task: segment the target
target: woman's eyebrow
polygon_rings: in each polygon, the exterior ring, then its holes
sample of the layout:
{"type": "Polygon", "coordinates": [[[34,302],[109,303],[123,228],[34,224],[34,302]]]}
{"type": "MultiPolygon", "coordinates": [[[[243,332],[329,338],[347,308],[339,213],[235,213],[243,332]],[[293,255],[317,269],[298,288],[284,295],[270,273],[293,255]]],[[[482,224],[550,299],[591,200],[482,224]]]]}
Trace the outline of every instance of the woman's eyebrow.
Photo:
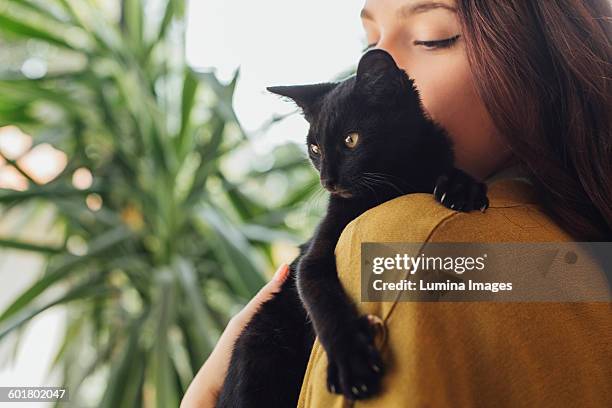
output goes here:
{"type": "MultiPolygon", "coordinates": [[[[442,2],[430,1],[420,1],[420,2],[404,4],[403,6],[399,7],[396,12],[397,18],[404,19],[414,14],[423,13],[435,9],[439,8],[446,9],[453,12],[456,12],[456,8],[448,4],[442,2]]],[[[361,10],[360,15],[362,19],[374,20],[373,15],[365,8],[361,10]]]]}

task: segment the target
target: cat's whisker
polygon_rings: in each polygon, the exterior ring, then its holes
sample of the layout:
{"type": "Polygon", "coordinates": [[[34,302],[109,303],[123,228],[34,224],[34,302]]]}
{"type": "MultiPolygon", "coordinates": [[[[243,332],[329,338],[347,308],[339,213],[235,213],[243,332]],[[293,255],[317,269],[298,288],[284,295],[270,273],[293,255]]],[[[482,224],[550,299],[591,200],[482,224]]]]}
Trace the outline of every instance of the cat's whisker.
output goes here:
{"type": "Polygon", "coordinates": [[[316,192],[309,197],[306,208],[306,216],[310,216],[313,212],[314,208],[316,208],[319,204],[321,198],[324,194],[324,192],[322,189],[318,189],[316,192]]]}
{"type": "Polygon", "coordinates": [[[378,201],[378,196],[377,192],[375,188],[375,184],[370,184],[374,182],[374,180],[372,180],[367,177],[365,177],[358,181],[357,184],[359,186],[363,186],[367,188],[374,193],[375,196],[378,201]]]}
{"type": "Polygon", "coordinates": [[[307,191],[309,196],[305,203],[303,207],[303,216],[310,216],[313,209],[317,206],[322,195],[324,195],[324,190],[317,184],[313,184],[307,191]],[[317,192],[311,193],[314,189],[317,192]]]}
{"type": "Polygon", "coordinates": [[[363,177],[370,177],[372,181],[378,182],[376,183],[379,184],[385,184],[391,187],[396,190],[399,194],[403,194],[405,193],[402,189],[392,182],[383,176],[381,175],[376,174],[374,175],[367,175],[363,177]]]}
{"type": "Polygon", "coordinates": [[[312,213],[312,209],[317,205],[318,198],[319,198],[320,193],[319,189],[312,194],[308,197],[308,201],[306,202],[305,211],[305,215],[307,216],[311,214],[312,213]]]}
{"type": "Polygon", "coordinates": [[[407,183],[407,181],[397,176],[391,174],[374,172],[366,172],[362,174],[381,180],[379,181],[384,181],[395,189],[402,194],[404,194],[407,192],[398,187],[396,183],[394,183],[389,179],[393,179],[397,180],[400,185],[404,185],[414,191],[416,191],[416,186],[412,185],[411,183],[407,183]]]}
{"type": "Polygon", "coordinates": [[[404,182],[404,180],[397,176],[385,173],[373,172],[375,173],[370,172],[366,172],[363,174],[373,177],[377,178],[381,178],[385,179],[394,178],[400,181],[400,182],[404,182]]]}

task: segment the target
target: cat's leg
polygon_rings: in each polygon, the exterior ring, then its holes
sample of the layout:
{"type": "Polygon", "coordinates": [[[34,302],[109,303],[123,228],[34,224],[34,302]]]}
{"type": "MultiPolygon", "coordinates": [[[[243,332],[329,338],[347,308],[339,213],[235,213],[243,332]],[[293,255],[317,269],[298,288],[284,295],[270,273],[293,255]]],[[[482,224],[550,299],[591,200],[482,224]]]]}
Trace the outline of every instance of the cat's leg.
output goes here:
{"type": "Polygon", "coordinates": [[[300,390],[314,338],[314,332],[296,290],[295,281],[295,273],[296,261],[291,266],[291,273],[277,294],[262,305],[237,340],[232,355],[227,375],[216,406],[220,408],[274,407],[281,408],[294,408],[297,404],[300,390]]]}
{"type": "Polygon", "coordinates": [[[344,338],[338,337],[336,341],[336,351],[330,351],[328,354],[327,387],[330,392],[344,395],[351,400],[358,399],[364,399],[379,393],[383,371],[383,362],[374,340],[375,334],[367,316],[363,315],[359,317],[354,325],[346,325],[353,328],[347,328],[347,334],[351,333],[351,337],[344,338]]]}
{"type": "Polygon", "coordinates": [[[374,329],[370,326],[366,316],[359,316],[358,312],[345,293],[338,279],[334,264],[320,257],[309,259],[305,256],[300,265],[300,280],[307,297],[316,304],[310,304],[309,312],[316,328],[316,332],[328,358],[327,388],[331,392],[341,394],[352,400],[366,398],[379,392],[382,375],[383,365],[379,352],[375,346],[374,329]],[[313,281],[309,280],[316,275],[313,281]]]}
{"type": "Polygon", "coordinates": [[[438,177],[433,193],[435,199],[448,208],[458,211],[463,211],[468,212],[477,209],[483,212],[488,208],[489,204],[487,196],[487,187],[485,183],[477,181],[473,177],[461,170],[454,168],[450,171],[445,173],[438,177]]]}
{"type": "Polygon", "coordinates": [[[351,400],[370,397],[379,391],[383,370],[383,364],[380,354],[375,345],[375,333],[366,316],[360,316],[357,309],[345,292],[339,280],[336,268],[334,249],[341,231],[348,222],[363,211],[358,208],[352,208],[351,202],[344,200],[331,200],[325,218],[319,225],[308,250],[301,259],[298,268],[298,289],[312,321],[321,344],[326,352],[329,361],[327,384],[330,392],[342,394],[351,400]]]}

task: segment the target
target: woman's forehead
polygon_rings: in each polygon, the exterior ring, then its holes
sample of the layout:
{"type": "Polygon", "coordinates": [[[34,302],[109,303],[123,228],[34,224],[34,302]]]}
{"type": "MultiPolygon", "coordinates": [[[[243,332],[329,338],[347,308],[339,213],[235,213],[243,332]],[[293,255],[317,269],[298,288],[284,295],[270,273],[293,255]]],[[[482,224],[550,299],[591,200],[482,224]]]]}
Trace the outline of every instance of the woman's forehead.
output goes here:
{"type": "Polygon", "coordinates": [[[405,19],[415,15],[425,13],[434,10],[447,10],[451,12],[456,12],[456,0],[366,0],[365,4],[361,12],[361,18],[365,20],[375,20],[375,16],[382,11],[386,13],[390,12],[394,13],[398,19],[405,19]]]}

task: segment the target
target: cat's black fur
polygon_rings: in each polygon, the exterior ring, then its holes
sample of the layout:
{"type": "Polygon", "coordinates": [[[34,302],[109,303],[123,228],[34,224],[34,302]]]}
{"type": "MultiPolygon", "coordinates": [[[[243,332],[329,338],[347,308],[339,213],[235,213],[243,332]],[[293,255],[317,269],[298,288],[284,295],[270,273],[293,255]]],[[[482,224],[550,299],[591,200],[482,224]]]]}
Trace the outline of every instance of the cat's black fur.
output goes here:
{"type": "Polygon", "coordinates": [[[320,174],[322,184],[331,192],[326,215],[309,241],[301,246],[300,255],[290,266],[290,275],[278,293],[261,307],[236,342],[229,369],[217,405],[226,408],[249,407],[295,407],[312,345],[316,333],[328,357],[328,389],[352,399],[366,398],[377,393],[385,366],[374,344],[374,333],[365,316],[360,316],[356,307],[344,292],[337,274],[334,251],[339,236],[348,223],[368,209],[401,195],[415,192],[434,193],[434,197],[448,207],[463,211],[487,208],[486,186],[454,167],[452,145],[445,131],[425,114],[412,79],[399,69],[389,54],[382,50],[372,50],[364,55],[359,63],[357,74],[341,82],[310,85],[267,88],[272,92],[291,98],[302,110],[310,125],[307,142],[310,159],[320,174]],[[357,143],[350,149],[344,140],[352,131],[358,134],[357,143]],[[312,149],[311,145],[318,145],[318,153],[312,149]]]}

